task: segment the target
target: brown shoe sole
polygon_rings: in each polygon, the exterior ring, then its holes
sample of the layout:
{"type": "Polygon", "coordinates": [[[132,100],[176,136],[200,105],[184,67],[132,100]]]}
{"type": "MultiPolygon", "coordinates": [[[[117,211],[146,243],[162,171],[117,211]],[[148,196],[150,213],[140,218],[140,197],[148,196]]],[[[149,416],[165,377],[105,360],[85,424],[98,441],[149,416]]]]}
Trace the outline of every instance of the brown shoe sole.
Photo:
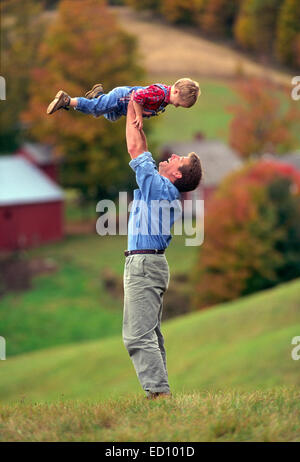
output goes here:
{"type": "Polygon", "coordinates": [[[101,84],[95,84],[92,88],[92,89],[85,93],[85,97],[88,99],[91,99],[96,98],[102,94],[103,94],[104,90],[103,89],[103,85],[101,84]]]}
{"type": "Polygon", "coordinates": [[[70,97],[63,91],[61,89],[56,95],[54,99],[49,105],[47,109],[47,114],[51,114],[62,108],[68,110],[69,110],[70,97]]]}

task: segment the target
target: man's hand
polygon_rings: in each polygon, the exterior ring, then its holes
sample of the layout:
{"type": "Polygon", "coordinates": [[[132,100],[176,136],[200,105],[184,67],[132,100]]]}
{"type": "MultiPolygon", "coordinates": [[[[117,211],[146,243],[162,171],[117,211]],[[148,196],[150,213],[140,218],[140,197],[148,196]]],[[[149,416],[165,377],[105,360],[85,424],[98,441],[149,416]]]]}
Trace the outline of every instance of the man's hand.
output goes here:
{"type": "Polygon", "coordinates": [[[135,158],[143,152],[148,151],[147,142],[145,135],[142,129],[139,130],[134,124],[134,122],[137,118],[134,108],[134,101],[131,100],[128,105],[126,123],[126,134],[127,148],[131,158],[135,158]]]}

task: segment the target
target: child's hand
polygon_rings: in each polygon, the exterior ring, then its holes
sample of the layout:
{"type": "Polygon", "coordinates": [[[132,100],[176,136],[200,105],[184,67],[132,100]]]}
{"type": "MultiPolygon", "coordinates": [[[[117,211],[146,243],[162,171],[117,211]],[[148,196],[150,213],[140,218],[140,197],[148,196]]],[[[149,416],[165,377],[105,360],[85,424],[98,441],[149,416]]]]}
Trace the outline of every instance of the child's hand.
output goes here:
{"type": "Polygon", "coordinates": [[[146,116],[151,116],[152,114],[152,112],[144,110],[143,111],[143,115],[146,116]]]}
{"type": "Polygon", "coordinates": [[[142,117],[141,117],[137,115],[136,116],[136,117],[134,121],[133,120],[133,125],[140,130],[142,130],[143,126],[143,121],[142,117]]]}

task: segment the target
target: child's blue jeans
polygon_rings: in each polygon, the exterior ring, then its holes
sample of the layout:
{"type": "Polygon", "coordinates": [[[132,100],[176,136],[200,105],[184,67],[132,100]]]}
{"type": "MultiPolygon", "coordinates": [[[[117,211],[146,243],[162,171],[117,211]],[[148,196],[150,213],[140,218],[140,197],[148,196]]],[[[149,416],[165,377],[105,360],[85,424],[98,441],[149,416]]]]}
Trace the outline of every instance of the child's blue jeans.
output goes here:
{"type": "Polygon", "coordinates": [[[127,115],[127,110],[128,104],[130,100],[130,94],[133,90],[137,90],[146,87],[137,86],[133,87],[127,86],[123,86],[121,87],[117,87],[110,91],[109,93],[101,95],[100,97],[91,99],[87,99],[82,97],[77,98],[78,103],[75,109],[87,114],[91,114],[95,117],[98,117],[102,115],[106,118],[111,121],[115,121],[119,119],[122,115],[127,115]]]}

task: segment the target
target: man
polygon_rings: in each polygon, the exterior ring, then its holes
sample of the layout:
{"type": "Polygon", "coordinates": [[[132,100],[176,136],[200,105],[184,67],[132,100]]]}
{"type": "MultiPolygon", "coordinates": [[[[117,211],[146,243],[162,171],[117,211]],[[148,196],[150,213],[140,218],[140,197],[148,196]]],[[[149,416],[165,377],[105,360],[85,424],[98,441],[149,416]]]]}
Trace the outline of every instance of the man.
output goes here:
{"type": "Polygon", "coordinates": [[[146,138],[143,130],[139,130],[134,123],[136,116],[132,101],[129,101],[126,124],[126,134],[127,148],[132,160],[128,163],[136,174],[136,179],[139,189],[134,190],[134,200],[130,215],[128,229],[128,249],[125,253],[126,258],[124,273],[124,299],[123,340],[133,363],[140,383],[150,399],[170,395],[163,335],[160,328],[163,304],[163,296],[168,287],[169,279],[169,268],[164,252],[171,239],[170,229],[180,208],[180,192],[194,190],[199,183],[202,175],[200,159],[194,152],[185,158],[174,154],[165,162],[160,162],[158,170],[150,152],[148,151],[146,138]],[[157,205],[161,201],[164,205],[172,203],[173,208],[170,212],[170,218],[166,227],[166,219],[163,213],[157,213],[157,205]]]}

